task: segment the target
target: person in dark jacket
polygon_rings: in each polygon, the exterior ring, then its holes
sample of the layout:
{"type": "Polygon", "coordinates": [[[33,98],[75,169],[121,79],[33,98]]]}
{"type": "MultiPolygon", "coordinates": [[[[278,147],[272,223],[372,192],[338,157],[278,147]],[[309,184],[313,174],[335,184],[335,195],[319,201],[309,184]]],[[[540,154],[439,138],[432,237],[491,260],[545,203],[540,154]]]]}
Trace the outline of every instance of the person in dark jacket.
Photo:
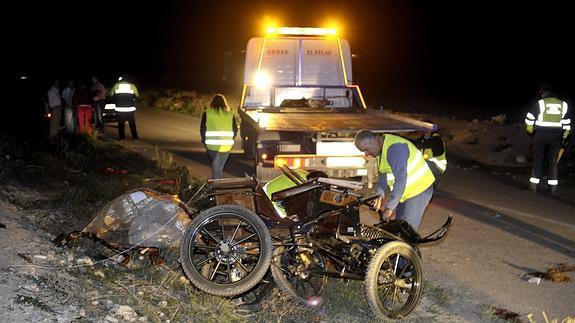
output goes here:
{"type": "Polygon", "coordinates": [[[568,106],[566,102],[558,98],[558,96],[552,93],[552,88],[550,84],[545,84],[540,87],[539,94],[540,98],[527,114],[525,118],[526,132],[533,137],[533,161],[530,182],[530,189],[535,193],[541,178],[541,170],[543,165],[543,161],[547,160],[548,171],[547,182],[551,194],[558,194],[558,173],[557,162],[559,150],[562,145],[566,146],[567,140],[571,127],[571,121],[568,112],[568,106]]]}

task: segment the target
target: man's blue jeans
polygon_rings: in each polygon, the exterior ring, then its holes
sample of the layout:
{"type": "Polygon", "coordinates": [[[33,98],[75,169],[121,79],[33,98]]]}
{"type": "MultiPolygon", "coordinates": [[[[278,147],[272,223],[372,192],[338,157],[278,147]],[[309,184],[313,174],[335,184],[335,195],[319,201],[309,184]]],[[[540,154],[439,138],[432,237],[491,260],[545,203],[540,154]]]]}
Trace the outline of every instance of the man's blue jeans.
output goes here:
{"type": "Polygon", "coordinates": [[[404,220],[411,225],[417,233],[424,212],[426,208],[430,201],[434,191],[432,184],[426,190],[415,196],[406,200],[398,205],[396,209],[396,220],[404,220]]]}
{"type": "Polygon", "coordinates": [[[218,152],[210,150],[207,150],[208,156],[210,160],[211,164],[212,172],[212,179],[218,179],[222,178],[223,174],[223,170],[226,162],[229,156],[230,152],[218,152]]]}

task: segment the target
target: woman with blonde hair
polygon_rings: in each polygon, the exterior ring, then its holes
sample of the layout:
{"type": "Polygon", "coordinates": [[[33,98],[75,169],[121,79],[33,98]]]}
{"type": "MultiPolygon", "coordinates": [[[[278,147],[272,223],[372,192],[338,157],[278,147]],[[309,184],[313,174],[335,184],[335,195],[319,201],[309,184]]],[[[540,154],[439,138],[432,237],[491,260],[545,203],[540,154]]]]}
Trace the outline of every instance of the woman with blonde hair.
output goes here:
{"type": "Polygon", "coordinates": [[[212,169],[212,178],[217,179],[222,178],[224,167],[234,143],[234,139],[237,133],[237,126],[233,112],[230,109],[223,94],[216,94],[213,98],[208,109],[202,115],[200,130],[202,141],[205,145],[212,169]]]}

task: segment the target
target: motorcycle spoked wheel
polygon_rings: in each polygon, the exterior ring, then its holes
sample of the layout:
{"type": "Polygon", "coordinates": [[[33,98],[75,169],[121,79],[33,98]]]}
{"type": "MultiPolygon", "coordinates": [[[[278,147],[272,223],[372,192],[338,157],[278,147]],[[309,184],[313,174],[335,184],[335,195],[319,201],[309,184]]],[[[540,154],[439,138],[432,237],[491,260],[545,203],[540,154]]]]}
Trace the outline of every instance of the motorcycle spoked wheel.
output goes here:
{"type": "Polygon", "coordinates": [[[326,266],[324,257],[317,252],[311,253],[305,252],[307,260],[302,259],[302,257],[296,253],[295,249],[290,249],[280,246],[275,249],[270,269],[277,286],[290,297],[297,300],[310,307],[321,305],[321,295],[325,289],[328,281],[328,276],[324,275],[313,275],[309,270],[318,269],[323,270],[326,266]],[[309,262],[306,267],[306,261],[309,262]]]}
{"type": "Polygon", "coordinates": [[[210,294],[220,296],[234,296],[244,293],[260,282],[266,273],[271,263],[272,251],[271,237],[265,224],[256,214],[249,210],[236,205],[220,205],[205,210],[192,220],[182,239],[180,246],[180,261],[186,275],[193,285],[199,289],[210,294]]]}
{"type": "Polygon", "coordinates": [[[371,260],[367,270],[364,282],[364,290],[367,301],[373,313],[382,318],[386,318],[399,319],[407,317],[415,308],[419,303],[422,293],[423,281],[422,262],[420,257],[415,249],[407,243],[398,241],[393,241],[386,244],[379,248],[371,260]]]}

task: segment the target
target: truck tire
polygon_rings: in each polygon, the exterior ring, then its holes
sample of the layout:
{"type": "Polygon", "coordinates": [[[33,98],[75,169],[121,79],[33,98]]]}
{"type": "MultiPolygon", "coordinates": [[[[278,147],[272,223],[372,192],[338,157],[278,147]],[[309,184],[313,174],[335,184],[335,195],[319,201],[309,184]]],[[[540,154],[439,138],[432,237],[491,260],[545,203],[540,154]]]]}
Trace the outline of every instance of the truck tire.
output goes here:
{"type": "Polygon", "coordinates": [[[244,293],[260,282],[269,268],[272,255],[272,246],[271,237],[267,228],[263,221],[253,212],[237,205],[219,205],[203,211],[192,220],[182,239],[180,247],[180,259],[184,272],[193,285],[207,293],[219,296],[234,296],[244,293]]]}

